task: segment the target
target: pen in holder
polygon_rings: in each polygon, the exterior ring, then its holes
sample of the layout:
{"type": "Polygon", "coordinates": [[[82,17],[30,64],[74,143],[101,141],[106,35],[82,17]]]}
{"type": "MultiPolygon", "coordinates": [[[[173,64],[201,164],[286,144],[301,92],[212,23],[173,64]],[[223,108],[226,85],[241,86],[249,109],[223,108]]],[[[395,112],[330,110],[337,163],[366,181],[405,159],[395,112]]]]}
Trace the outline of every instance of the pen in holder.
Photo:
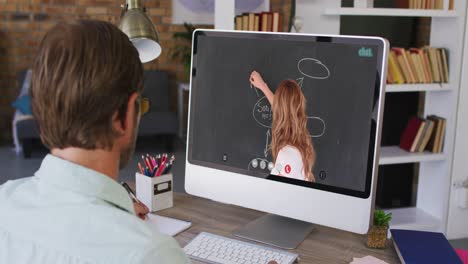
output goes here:
{"type": "Polygon", "coordinates": [[[148,207],[151,212],[153,212],[169,208],[173,206],[173,175],[170,173],[155,177],[150,177],[136,172],[135,178],[136,186],[136,195],[138,199],[148,207]]]}

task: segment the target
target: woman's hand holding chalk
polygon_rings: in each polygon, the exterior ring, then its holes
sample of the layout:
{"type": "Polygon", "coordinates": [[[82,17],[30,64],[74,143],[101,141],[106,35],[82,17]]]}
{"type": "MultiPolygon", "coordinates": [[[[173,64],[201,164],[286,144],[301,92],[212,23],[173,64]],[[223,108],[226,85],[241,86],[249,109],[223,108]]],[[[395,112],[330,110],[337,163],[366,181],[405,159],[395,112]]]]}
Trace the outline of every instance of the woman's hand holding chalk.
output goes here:
{"type": "Polygon", "coordinates": [[[263,91],[267,86],[260,74],[256,71],[253,71],[250,76],[251,87],[252,86],[253,86],[263,91]]]}

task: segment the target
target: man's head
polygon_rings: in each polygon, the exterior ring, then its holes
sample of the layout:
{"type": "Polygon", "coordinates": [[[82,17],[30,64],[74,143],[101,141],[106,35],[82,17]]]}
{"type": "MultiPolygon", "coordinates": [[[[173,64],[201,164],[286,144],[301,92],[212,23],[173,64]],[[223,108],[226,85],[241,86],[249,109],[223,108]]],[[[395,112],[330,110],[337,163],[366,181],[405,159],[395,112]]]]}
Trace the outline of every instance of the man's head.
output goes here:
{"type": "Polygon", "coordinates": [[[39,127],[42,141],[50,150],[56,149],[77,148],[88,150],[94,150],[99,149],[120,152],[120,167],[125,166],[133,152],[136,138],[139,119],[140,94],[143,88],[143,70],[138,53],[126,35],[113,25],[102,21],[81,20],[79,21],[59,23],[45,35],[40,45],[38,54],[33,66],[31,86],[32,111],[39,127]]]}

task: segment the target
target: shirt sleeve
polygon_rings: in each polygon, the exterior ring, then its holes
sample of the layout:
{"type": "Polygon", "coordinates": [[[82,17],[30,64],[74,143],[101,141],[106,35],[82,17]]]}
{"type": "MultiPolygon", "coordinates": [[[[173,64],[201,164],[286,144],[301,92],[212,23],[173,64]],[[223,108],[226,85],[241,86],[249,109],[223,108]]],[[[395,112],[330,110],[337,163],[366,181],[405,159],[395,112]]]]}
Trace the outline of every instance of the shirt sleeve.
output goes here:
{"type": "Polygon", "coordinates": [[[288,177],[297,178],[296,174],[297,175],[301,175],[302,166],[302,162],[301,157],[299,152],[291,149],[282,148],[279,152],[275,164],[274,171],[278,173],[275,174],[288,177]]]}
{"type": "Polygon", "coordinates": [[[187,256],[177,242],[172,238],[165,240],[162,244],[162,242],[149,249],[149,250],[137,264],[152,264],[156,263],[161,264],[179,264],[191,263],[187,256]]]}

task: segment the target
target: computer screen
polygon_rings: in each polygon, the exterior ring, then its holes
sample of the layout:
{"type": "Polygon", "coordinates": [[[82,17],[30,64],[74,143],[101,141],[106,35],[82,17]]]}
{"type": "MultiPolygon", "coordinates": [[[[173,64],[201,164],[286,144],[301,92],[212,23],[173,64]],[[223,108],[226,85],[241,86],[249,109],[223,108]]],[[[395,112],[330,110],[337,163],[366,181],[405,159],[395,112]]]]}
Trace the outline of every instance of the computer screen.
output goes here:
{"type": "Polygon", "coordinates": [[[284,34],[262,34],[203,31],[197,31],[194,35],[191,86],[190,121],[188,144],[188,162],[201,166],[292,184],[365,198],[370,194],[375,144],[383,51],[382,40],[351,38],[332,36],[315,36],[284,34]],[[271,91],[273,96],[269,98],[268,93],[253,84],[252,77],[261,78],[271,91]]]}

